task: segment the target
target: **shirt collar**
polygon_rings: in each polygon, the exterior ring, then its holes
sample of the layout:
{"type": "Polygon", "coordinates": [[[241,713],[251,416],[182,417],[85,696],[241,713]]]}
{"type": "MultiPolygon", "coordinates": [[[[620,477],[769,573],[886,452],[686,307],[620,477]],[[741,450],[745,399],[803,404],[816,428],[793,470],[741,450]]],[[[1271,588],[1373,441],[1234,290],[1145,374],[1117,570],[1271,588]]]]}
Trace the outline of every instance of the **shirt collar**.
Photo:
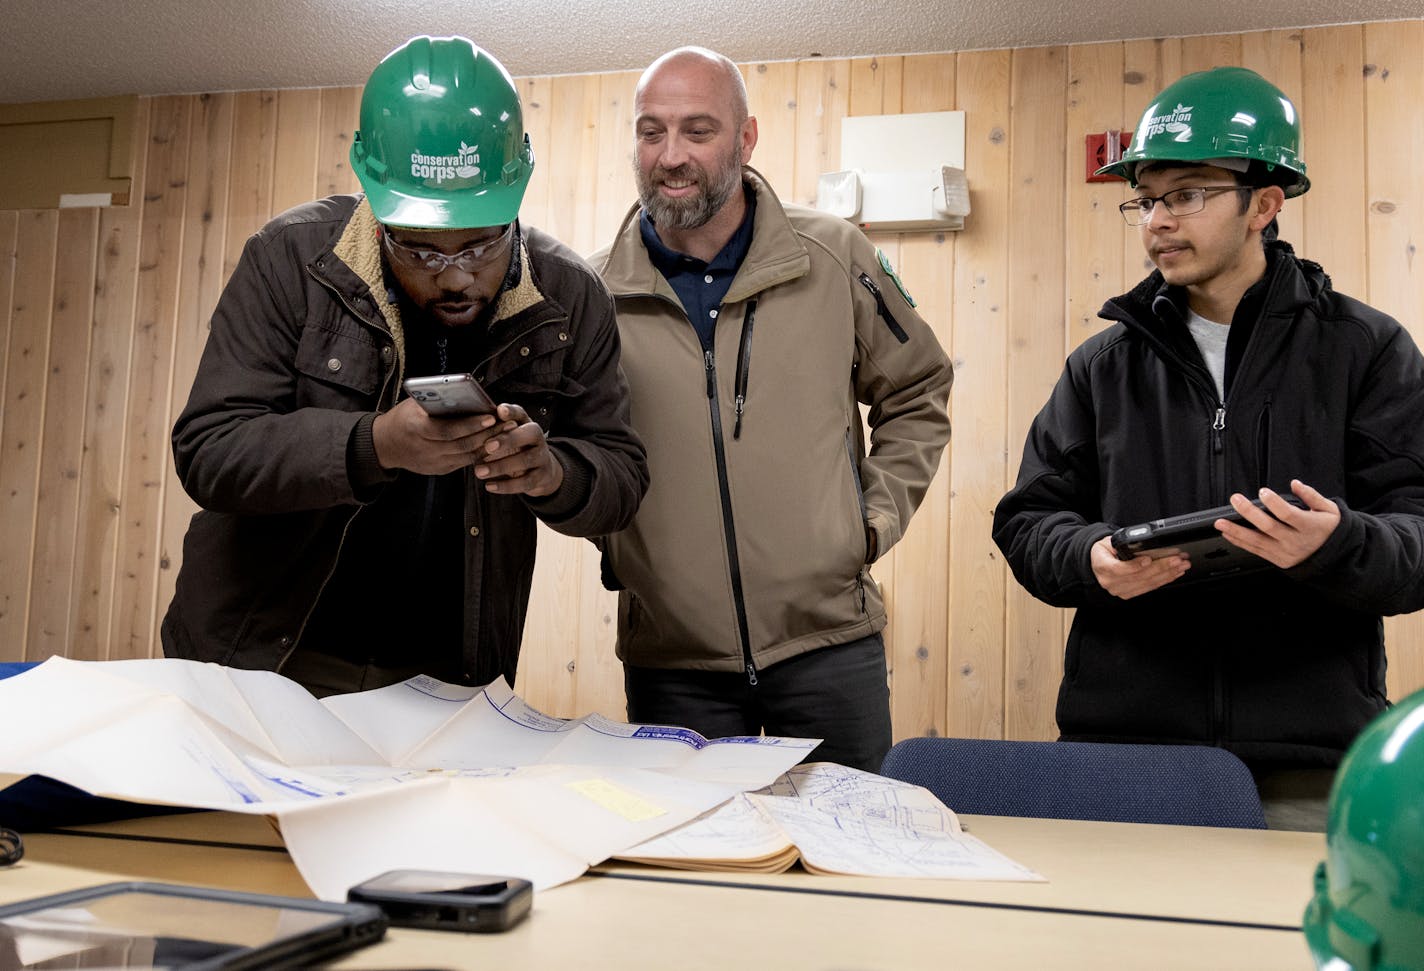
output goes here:
{"type": "Polygon", "coordinates": [[[689,261],[696,267],[710,271],[735,271],[741,264],[750,249],[756,204],[755,194],[743,183],[743,189],[747,204],[743,219],[731,238],[711,261],[705,263],[696,258],[669,248],[658,236],[653,222],[645,207],[639,212],[639,226],[641,236],[654,266],[666,276],[677,271],[689,261]]]}

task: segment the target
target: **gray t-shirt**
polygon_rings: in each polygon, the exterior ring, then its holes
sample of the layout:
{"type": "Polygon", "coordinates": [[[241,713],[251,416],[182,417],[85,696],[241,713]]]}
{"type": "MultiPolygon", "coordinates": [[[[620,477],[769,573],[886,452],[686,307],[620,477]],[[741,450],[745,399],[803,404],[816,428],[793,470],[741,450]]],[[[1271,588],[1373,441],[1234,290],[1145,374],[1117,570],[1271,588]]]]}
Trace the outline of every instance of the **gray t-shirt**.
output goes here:
{"type": "Polygon", "coordinates": [[[1226,350],[1230,326],[1209,320],[1189,309],[1187,323],[1190,332],[1214,380],[1220,400],[1224,400],[1224,373],[1226,357],[1226,350]]]}

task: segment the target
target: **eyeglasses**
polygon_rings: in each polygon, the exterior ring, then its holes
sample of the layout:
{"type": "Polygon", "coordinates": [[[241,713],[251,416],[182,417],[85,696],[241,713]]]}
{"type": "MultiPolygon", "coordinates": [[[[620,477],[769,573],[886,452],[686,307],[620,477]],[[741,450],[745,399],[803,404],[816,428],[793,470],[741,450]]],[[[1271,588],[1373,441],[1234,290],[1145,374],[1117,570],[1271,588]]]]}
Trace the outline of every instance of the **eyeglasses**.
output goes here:
{"type": "Polygon", "coordinates": [[[1229,191],[1253,192],[1256,187],[1237,185],[1224,186],[1185,187],[1173,190],[1156,197],[1138,197],[1122,203],[1118,208],[1129,225],[1140,225],[1148,222],[1158,202],[1163,203],[1170,214],[1179,217],[1194,214],[1203,210],[1210,194],[1229,191]]]}
{"type": "Polygon", "coordinates": [[[493,262],[513,236],[515,223],[511,221],[498,236],[479,245],[448,255],[435,250],[406,245],[392,238],[388,232],[383,232],[382,237],[392,258],[410,267],[438,274],[452,265],[465,273],[472,274],[493,262]]]}

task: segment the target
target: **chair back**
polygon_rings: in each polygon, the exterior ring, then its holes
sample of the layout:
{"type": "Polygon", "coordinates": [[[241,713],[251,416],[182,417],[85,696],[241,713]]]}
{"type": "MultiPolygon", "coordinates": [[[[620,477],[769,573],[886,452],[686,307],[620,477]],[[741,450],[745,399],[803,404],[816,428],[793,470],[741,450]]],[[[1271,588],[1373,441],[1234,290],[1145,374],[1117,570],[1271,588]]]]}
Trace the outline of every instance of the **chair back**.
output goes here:
{"type": "Polygon", "coordinates": [[[881,766],[881,775],[926,787],[955,813],[1265,829],[1265,820],[1255,783],[1244,762],[1224,749],[1206,746],[1073,742],[1046,742],[922,737],[904,740],[892,747],[881,766]]]}

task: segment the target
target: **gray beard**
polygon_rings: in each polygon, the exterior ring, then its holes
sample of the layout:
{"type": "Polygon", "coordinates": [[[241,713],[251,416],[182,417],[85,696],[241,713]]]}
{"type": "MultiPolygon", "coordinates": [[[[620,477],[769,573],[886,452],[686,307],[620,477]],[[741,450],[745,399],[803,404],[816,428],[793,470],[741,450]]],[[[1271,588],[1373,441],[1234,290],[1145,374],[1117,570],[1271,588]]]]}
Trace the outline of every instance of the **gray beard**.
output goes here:
{"type": "Polygon", "coordinates": [[[637,172],[637,179],[640,201],[655,225],[679,231],[684,231],[699,228],[711,220],[741,186],[741,166],[726,166],[723,176],[716,182],[707,184],[702,192],[690,197],[679,199],[668,199],[659,194],[649,178],[637,172]]]}

